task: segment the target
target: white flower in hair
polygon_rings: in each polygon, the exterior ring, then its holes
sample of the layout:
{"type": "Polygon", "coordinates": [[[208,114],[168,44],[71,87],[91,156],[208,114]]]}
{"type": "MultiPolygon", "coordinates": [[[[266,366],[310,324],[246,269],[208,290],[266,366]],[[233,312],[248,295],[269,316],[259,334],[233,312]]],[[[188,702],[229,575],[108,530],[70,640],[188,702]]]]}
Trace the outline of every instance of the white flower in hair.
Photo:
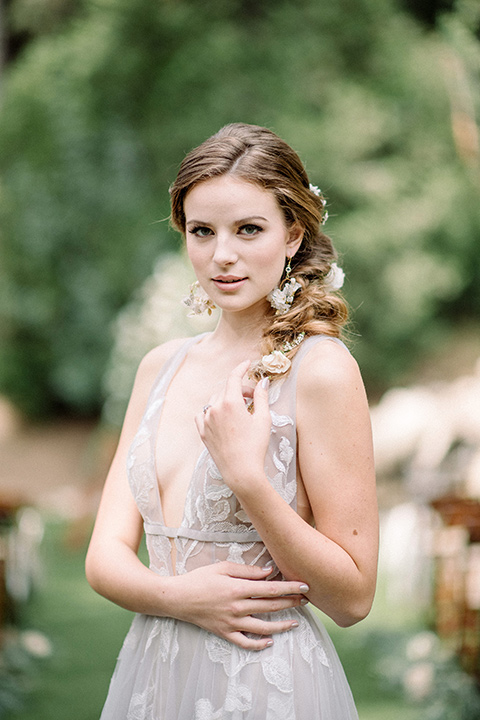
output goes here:
{"type": "Polygon", "coordinates": [[[334,292],[342,288],[343,284],[344,284],[345,274],[342,268],[338,267],[337,263],[333,262],[329,271],[324,279],[324,288],[328,291],[334,292]]]}
{"type": "Polygon", "coordinates": [[[261,368],[266,371],[273,374],[280,374],[286,371],[290,367],[291,363],[290,359],[282,352],[278,350],[275,350],[268,355],[263,356],[261,360],[261,368]]]}
{"type": "Polygon", "coordinates": [[[319,187],[309,183],[309,188],[311,192],[320,198],[320,201],[324,210],[321,222],[323,226],[325,224],[328,218],[328,213],[325,209],[327,203],[325,199],[322,195],[322,192],[319,187]]]}

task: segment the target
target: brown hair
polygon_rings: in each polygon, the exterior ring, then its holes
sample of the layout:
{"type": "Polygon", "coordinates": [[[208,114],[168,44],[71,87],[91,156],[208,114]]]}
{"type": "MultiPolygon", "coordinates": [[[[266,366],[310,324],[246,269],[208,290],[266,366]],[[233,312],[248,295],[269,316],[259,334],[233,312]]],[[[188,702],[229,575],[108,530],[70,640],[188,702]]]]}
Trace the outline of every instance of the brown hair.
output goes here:
{"type": "MultiPolygon", "coordinates": [[[[261,350],[262,355],[281,349],[285,342],[292,342],[301,332],[310,335],[322,333],[334,337],[339,337],[348,315],[345,302],[339,295],[328,290],[324,280],[337,256],[331,240],[321,229],[325,200],[310,189],[309,180],[300,158],[288,144],[267,128],[240,123],[234,123],[226,126],[189,153],[182,162],[176,179],[170,188],[172,225],[185,235],[184,201],[188,191],[203,181],[228,174],[253,183],[273,193],[284,215],[287,227],[299,224],[304,231],[301,245],[291,261],[292,274],[301,286],[290,309],[284,315],[276,315],[273,309],[267,313],[261,350]]],[[[297,352],[295,347],[286,354],[291,357],[297,352]]]]}

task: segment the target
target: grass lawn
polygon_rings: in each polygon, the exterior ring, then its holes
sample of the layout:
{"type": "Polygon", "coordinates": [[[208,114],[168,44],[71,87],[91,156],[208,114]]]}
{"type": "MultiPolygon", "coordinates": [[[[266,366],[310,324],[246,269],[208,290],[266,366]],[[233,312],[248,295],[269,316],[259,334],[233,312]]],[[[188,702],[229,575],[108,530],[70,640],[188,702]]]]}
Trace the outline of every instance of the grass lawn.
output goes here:
{"type": "Polygon", "coordinates": [[[390,629],[379,622],[378,614],[374,608],[370,617],[358,625],[347,629],[340,629],[329,619],[322,618],[333,640],[347,675],[356,703],[360,720],[423,720],[422,711],[407,701],[402,691],[390,685],[379,673],[379,666],[389,661],[391,651],[399,644],[397,638],[398,626],[390,629]]]}
{"type": "MultiPolygon", "coordinates": [[[[99,717],[117,655],[132,615],[96,595],[86,583],[83,567],[85,548],[72,550],[65,541],[65,525],[51,521],[48,525],[44,546],[45,582],[22,615],[22,627],[42,631],[54,645],[51,658],[36,661],[27,678],[30,691],[25,699],[23,711],[7,716],[9,720],[95,720],[99,717]]],[[[353,628],[340,630],[331,623],[327,624],[341,657],[356,700],[361,720],[421,720],[419,710],[406,703],[400,693],[381,684],[376,669],[379,661],[378,646],[378,628],[382,626],[381,637],[385,645],[385,626],[388,633],[388,621],[380,600],[379,606],[366,621],[353,628]]]]}
{"type": "Polygon", "coordinates": [[[70,550],[65,541],[65,525],[56,523],[49,523],[43,548],[44,572],[43,586],[38,590],[22,617],[22,628],[42,631],[52,643],[53,651],[51,658],[36,661],[33,672],[29,673],[28,682],[30,691],[25,700],[23,710],[8,717],[21,720],[94,720],[99,717],[117,655],[132,616],[94,593],[88,585],[84,576],[84,549],[70,550]]]}

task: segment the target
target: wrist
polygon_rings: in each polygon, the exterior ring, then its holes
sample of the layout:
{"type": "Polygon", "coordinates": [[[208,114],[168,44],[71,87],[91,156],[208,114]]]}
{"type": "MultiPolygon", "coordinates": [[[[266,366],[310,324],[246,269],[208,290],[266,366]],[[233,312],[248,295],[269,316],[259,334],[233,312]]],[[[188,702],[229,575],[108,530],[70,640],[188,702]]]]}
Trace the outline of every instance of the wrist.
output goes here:
{"type": "Polygon", "coordinates": [[[163,617],[168,617],[178,619],[182,619],[178,612],[181,607],[181,594],[178,587],[178,581],[180,576],[163,576],[157,575],[158,581],[154,590],[155,596],[154,601],[157,608],[156,615],[163,617]]]}
{"type": "Polygon", "coordinates": [[[239,500],[258,496],[258,492],[264,487],[270,486],[270,484],[263,468],[258,466],[248,467],[244,465],[240,470],[236,470],[225,474],[223,478],[225,483],[232,489],[239,500]]]}

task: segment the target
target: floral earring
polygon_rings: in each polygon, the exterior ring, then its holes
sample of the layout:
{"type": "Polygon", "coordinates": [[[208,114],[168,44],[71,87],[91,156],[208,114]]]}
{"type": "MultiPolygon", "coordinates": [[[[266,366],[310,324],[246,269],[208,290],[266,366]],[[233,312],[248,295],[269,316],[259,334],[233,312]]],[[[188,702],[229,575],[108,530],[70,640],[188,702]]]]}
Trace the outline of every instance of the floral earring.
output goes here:
{"type": "Polygon", "coordinates": [[[276,311],[276,315],[283,315],[289,310],[294,300],[294,295],[301,287],[294,277],[290,278],[291,270],[291,257],[289,257],[287,265],[285,269],[285,281],[283,288],[277,287],[268,294],[267,297],[271,305],[276,311]]]}
{"type": "Polygon", "coordinates": [[[209,316],[216,307],[216,306],[209,297],[198,281],[196,281],[190,285],[190,291],[188,296],[184,297],[182,301],[184,305],[191,309],[187,317],[193,317],[207,311],[209,316]]]}

